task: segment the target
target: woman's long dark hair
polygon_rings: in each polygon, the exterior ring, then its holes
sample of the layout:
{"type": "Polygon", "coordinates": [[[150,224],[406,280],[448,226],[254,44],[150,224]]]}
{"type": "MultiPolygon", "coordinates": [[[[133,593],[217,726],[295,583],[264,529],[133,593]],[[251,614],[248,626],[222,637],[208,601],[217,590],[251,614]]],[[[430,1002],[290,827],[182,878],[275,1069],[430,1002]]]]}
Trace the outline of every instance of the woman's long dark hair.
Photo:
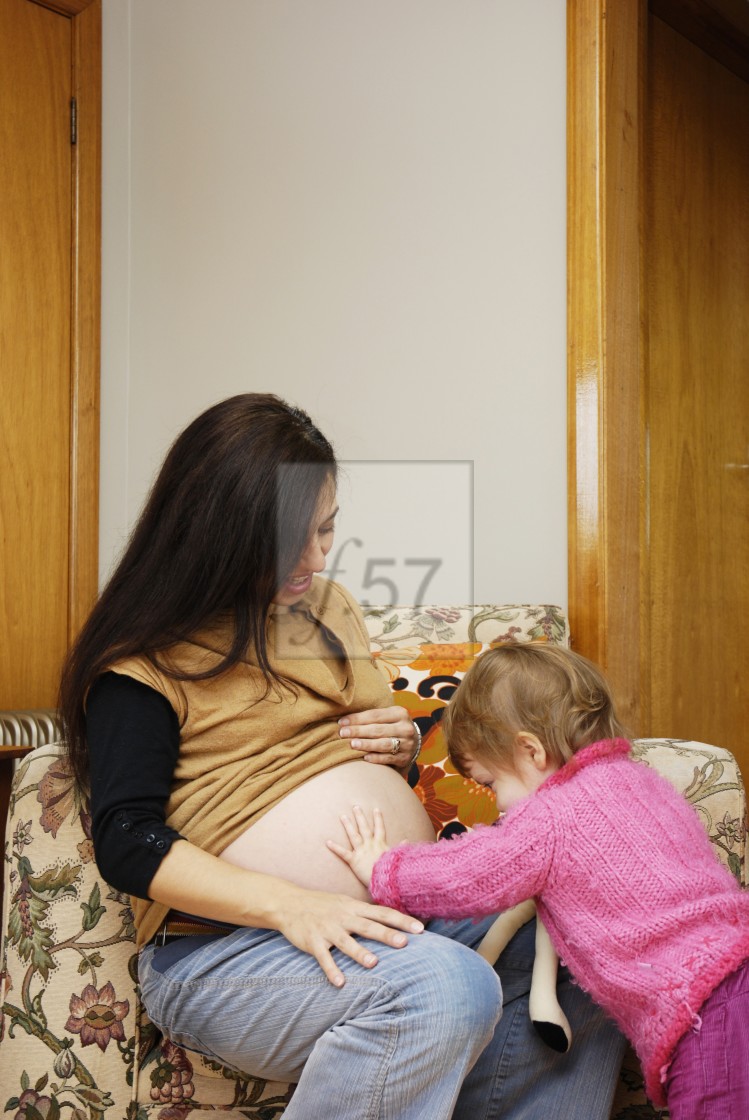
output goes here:
{"type": "Polygon", "coordinates": [[[305,413],[270,394],[249,393],[232,397],[211,407],[191,423],[176,440],[167,455],[123,555],[66,659],[62,673],[59,704],[68,756],[78,784],[87,789],[88,771],[84,705],[87,692],[97,677],[116,660],[134,655],[154,656],[176,642],[187,639],[219,615],[232,614],[232,642],[224,657],[202,677],[215,676],[231,668],[251,649],[269,688],[277,676],[270,668],[266,639],[266,620],[273,597],[298,563],[326,485],[335,480],[337,462],[331,445],[305,413]]]}

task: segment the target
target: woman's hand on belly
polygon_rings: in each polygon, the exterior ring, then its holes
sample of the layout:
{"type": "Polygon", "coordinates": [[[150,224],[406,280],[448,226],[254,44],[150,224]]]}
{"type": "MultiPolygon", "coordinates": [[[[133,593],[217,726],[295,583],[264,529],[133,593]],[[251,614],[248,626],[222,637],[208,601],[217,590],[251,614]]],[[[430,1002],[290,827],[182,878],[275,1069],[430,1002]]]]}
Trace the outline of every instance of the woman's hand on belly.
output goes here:
{"type": "Polygon", "coordinates": [[[351,748],[362,753],[363,759],[369,763],[392,766],[406,774],[417,753],[417,732],[407,710],[401,706],[391,706],[386,708],[369,710],[357,713],[351,713],[339,720],[339,736],[350,740],[351,748]]]}
{"type": "Polygon", "coordinates": [[[328,838],[347,846],[348,840],[339,816],[355,803],[371,818],[376,807],[381,810],[389,844],[394,846],[403,841],[435,841],[435,835],[429,818],[421,802],[401,776],[388,767],[379,767],[356,761],[337,766],[312,778],[286,796],[223,851],[221,858],[246,869],[264,872],[314,890],[342,893],[363,901],[370,901],[368,892],[348,866],[327,847],[328,838]]]}

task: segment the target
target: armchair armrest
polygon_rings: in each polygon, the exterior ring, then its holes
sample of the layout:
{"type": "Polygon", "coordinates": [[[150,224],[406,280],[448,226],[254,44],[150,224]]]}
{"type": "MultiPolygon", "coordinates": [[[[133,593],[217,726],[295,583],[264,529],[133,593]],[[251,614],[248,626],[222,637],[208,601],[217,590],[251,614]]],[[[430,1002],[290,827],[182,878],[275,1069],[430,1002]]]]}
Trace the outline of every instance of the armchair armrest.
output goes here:
{"type": "Polygon", "coordinates": [[[671,782],[696,809],[720,858],[743,887],[749,885],[746,855],[747,807],[744,784],[736,759],[728,750],[700,742],[675,739],[653,739],[634,740],[633,756],[654,768],[671,782]]]}

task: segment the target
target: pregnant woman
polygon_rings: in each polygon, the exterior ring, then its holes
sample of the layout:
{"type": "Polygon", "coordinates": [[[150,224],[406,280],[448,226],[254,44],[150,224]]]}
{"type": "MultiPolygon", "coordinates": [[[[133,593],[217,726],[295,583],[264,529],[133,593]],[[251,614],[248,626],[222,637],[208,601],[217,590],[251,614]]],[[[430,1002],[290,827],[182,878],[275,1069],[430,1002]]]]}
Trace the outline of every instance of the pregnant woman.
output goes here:
{"type": "Polygon", "coordinates": [[[417,730],[391,695],[370,656],[366,630],[356,603],[340,585],[318,578],[333,540],[336,511],[336,464],[333,449],[306,414],[269,394],[242,394],[211,407],[185,429],[168,454],[124,554],[65,662],[60,695],[67,749],[81,789],[90,798],[97,863],[109,883],[132,896],[140,951],[139,975],[144,1002],[153,1021],[174,1041],[254,1076],[299,1083],[285,1114],[290,1120],[402,1120],[494,1117],[606,1119],[624,1043],[580,990],[561,985],[577,1040],[573,1054],[559,1057],[539,1043],[526,1025],[533,933],[520,933],[493,970],[473,950],[490,921],[423,924],[411,916],[374,904],[351,870],[326,848],[325,840],[338,832],[341,806],[380,807],[392,842],[435,840],[429,819],[405,778],[418,750],[417,730]]]}

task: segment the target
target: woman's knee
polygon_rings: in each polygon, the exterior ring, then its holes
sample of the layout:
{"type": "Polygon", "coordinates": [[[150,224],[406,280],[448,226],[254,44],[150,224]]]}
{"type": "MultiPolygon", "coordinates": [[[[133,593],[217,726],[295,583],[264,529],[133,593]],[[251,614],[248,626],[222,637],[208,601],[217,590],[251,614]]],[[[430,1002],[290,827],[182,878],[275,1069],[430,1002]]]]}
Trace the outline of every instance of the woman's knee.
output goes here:
{"type": "Polygon", "coordinates": [[[424,934],[418,939],[419,944],[408,972],[409,978],[415,992],[414,998],[430,1005],[433,1014],[444,1014],[456,1026],[463,1018],[472,1028],[491,1032],[502,1014],[502,992],[499,978],[489,964],[473,950],[436,934],[424,934]]]}

